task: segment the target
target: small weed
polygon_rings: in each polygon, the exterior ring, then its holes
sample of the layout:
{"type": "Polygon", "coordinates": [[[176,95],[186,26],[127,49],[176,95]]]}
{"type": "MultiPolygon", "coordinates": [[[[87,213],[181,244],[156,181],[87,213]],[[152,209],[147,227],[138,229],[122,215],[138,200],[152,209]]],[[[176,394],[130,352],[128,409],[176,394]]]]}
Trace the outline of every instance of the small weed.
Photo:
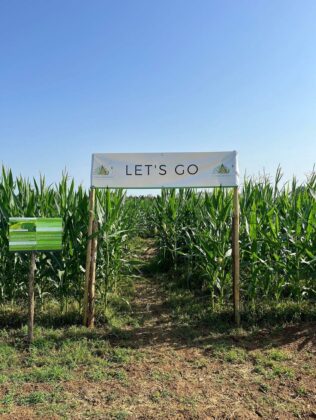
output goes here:
{"type": "Polygon", "coordinates": [[[95,382],[99,382],[105,380],[107,380],[109,377],[108,372],[103,369],[99,367],[93,367],[84,373],[84,375],[87,379],[92,381],[95,382]]]}
{"type": "Polygon", "coordinates": [[[0,384],[3,384],[7,382],[8,381],[8,377],[6,375],[0,374],[0,384]]]}
{"type": "Polygon", "coordinates": [[[179,397],[178,400],[179,402],[184,404],[187,405],[194,407],[195,406],[197,401],[196,397],[192,396],[187,396],[185,397],[179,397]]]}
{"type": "Polygon", "coordinates": [[[0,370],[10,367],[15,366],[18,364],[18,354],[15,348],[7,344],[1,343],[0,344],[0,370]]]}
{"type": "Polygon", "coordinates": [[[236,348],[237,349],[232,349],[227,352],[224,357],[227,362],[238,364],[243,363],[246,359],[246,357],[247,355],[245,350],[244,349],[236,348]]]}
{"type": "Polygon", "coordinates": [[[94,362],[94,357],[89,347],[89,343],[87,339],[83,339],[80,341],[72,341],[68,339],[61,345],[60,351],[58,355],[58,359],[62,364],[67,366],[71,368],[77,367],[77,366],[90,364],[94,362]]]}
{"type": "Polygon", "coordinates": [[[61,402],[64,400],[62,396],[59,392],[55,391],[54,392],[34,391],[25,396],[23,396],[17,397],[17,404],[20,405],[34,405],[44,403],[56,403],[61,402]]]}
{"type": "Polygon", "coordinates": [[[162,399],[168,398],[170,395],[169,391],[165,390],[155,390],[150,396],[150,398],[152,401],[157,403],[162,399]]]}
{"type": "Polygon", "coordinates": [[[45,392],[37,391],[31,393],[26,396],[20,397],[18,400],[18,404],[21,405],[33,405],[41,403],[45,403],[43,402],[47,401],[47,393],[45,392]]]}
{"type": "Polygon", "coordinates": [[[108,377],[112,379],[115,379],[126,383],[128,378],[127,377],[126,372],[120,369],[119,369],[117,370],[116,370],[109,372],[108,377]]]}
{"type": "Polygon", "coordinates": [[[14,402],[14,397],[15,395],[13,391],[9,391],[9,392],[5,394],[5,395],[0,401],[0,403],[6,406],[11,406],[14,402]]]}
{"type": "Polygon", "coordinates": [[[193,366],[198,369],[200,369],[204,368],[208,366],[208,361],[204,358],[199,358],[194,361],[193,366]]]}
{"type": "Polygon", "coordinates": [[[304,372],[304,374],[309,375],[313,374],[316,375],[316,369],[309,363],[305,363],[302,365],[302,369],[304,372]]]}
{"type": "Polygon", "coordinates": [[[115,379],[121,382],[127,382],[127,376],[125,371],[121,369],[109,370],[103,367],[95,366],[84,372],[84,377],[89,380],[96,382],[105,381],[115,379]]]}
{"type": "Polygon", "coordinates": [[[266,357],[266,355],[265,355],[260,352],[252,353],[252,355],[251,356],[256,367],[272,368],[274,366],[274,362],[273,360],[266,357]]]}
{"type": "Polygon", "coordinates": [[[261,375],[267,377],[269,373],[269,371],[262,366],[260,365],[258,365],[254,367],[253,372],[261,375]]]}
{"type": "Polygon", "coordinates": [[[277,350],[271,350],[265,354],[259,353],[252,354],[253,361],[255,365],[253,372],[260,374],[264,376],[269,379],[276,377],[281,377],[294,378],[294,371],[290,368],[279,363],[281,361],[288,360],[289,356],[285,353],[281,351],[277,350]]]}
{"type": "Polygon", "coordinates": [[[65,380],[68,380],[72,378],[72,376],[69,371],[57,365],[57,366],[38,367],[25,371],[18,370],[14,372],[9,376],[7,377],[7,381],[15,382],[19,383],[28,382],[44,383],[45,382],[57,382],[65,380]]]}
{"type": "Polygon", "coordinates": [[[150,374],[153,379],[160,381],[168,381],[172,380],[174,376],[170,373],[168,372],[164,372],[159,370],[155,370],[150,373],[152,374],[150,374]]]}
{"type": "Polygon", "coordinates": [[[131,353],[130,349],[128,349],[123,347],[119,347],[113,349],[112,353],[109,358],[109,361],[113,363],[125,364],[130,362],[130,353],[131,353]]]}
{"type": "Polygon", "coordinates": [[[60,366],[50,366],[46,367],[42,367],[33,369],[30,373],[24,375],[24,382],[38,382],[40,383],[45,382],[54,382],[71,379],[71,373],[64,368],[60,366]]]}
{"type": "Polygon", "coordinates": [[[240,364],[246,361],[247,355],[246,351],[244,349],[236,347],[237,348],[228,348],[224,346],[220,346],[219,348],[215,350],[215,355],[221,359],[227,362],[235,364],[240,364]]]}
{"type": "Polygon", "coordinates": [[[299,386],[301,387],[296,388],[296,390],[295,390],[298,396],[300,397],[304,397],[308,396],[309,393],[308,392],[303,386],[299,386]]]}
{"type": "Polygon", "coordinates": [[[293,378],[294,376],[294,372],[292,368],[277,365],[272,368],[272,372],[271,376],[285,377],[289,378],[293,378]]]}
{"type": "Polygon", "coordinates": [[[266,353],[269,360],[278,361],[286,361],[290,358],[288,354],[278,349],[271,349],[266,353]]]}
{"type": "Polygon", "coordinates": [[[55,403],[62,402],[64,399],[59,391],[57,390],[51,392],[39,391],[30,392],[30,393],[26,395],[22,395],[18,392],[11,391],[6,394],[4,398],[0,402],[0,403],[6,406],[11,406],[15,404],[22,406],[34,405],[44,403],[55,403]]]}
{"type": "Polygon", "coordinates": [[[34,340],[30,348],[31,351],[38,350],[46,352],[55,349],[56,345],[56,343],[53,337],[45,335],[43,336],[37,336],[34,340]]]}
{"type": "Polygon", "coordinates": [[[124,410],[120,410],[118,411],[114,411],[114,412],[110,414],[110,418],[117,420],[124,420],[128,418],[130,414],[130,413],[124,410]]]}
{"type": "Polygon", "coordinates": [[[68,415],[73,412],[77,405],[75,402],[68,403],[58,402],[52,402],[48,404],[50,405],[39,405],[36,409],[36,413],[39,417],[40,418],[56,418],[56,416],[58,416],[57,418],[67,419],[71,416],[68,415]]]}

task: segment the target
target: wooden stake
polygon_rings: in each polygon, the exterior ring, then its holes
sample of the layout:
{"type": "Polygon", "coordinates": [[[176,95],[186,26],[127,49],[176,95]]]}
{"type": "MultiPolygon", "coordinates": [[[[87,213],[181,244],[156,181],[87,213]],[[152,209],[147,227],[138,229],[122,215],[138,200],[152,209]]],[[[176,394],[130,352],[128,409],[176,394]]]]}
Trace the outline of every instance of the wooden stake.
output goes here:
{"type": "MultiPolygon", "coordinates": [[[[98,237],[94,236],[92,240],[91,254],[90,269],[90,275],[88,289],[88,300],[87,309],[86,326],[90,328],[94,328],[95,310],[95,280],[96,270],[97,248],[97,238],[98,237]]],[[[93,225],[93,229],[92,231],[94,235],[97,231],[97,221],[94,220],[93,225]]]]}
{"type": "Polygon", "coordinates": [[[94,214],[95,202],[95,189],[91,188],[89,196],[89,219],[88,230],[87,235],[88,233],[87,248],[86,262],[85,283],[84,300],[83,311],[84,315],[83,320],[83,324],[87,327],[88,311],[89,287],[90,282],[91,266],[91,259],[92,241],[91,237],[93,229],[94,214]]]}
{"type": "Polygon", "coordinates": [[[232,238],[232,248],[233,268],[233,290],[234,312],[234,317],[236,325],[239,326],[240,324],[240,263],[239,240],[239,194],[238,187],[234,187],[233,208],[232,238]]]}
{"type": "Polygon", "coordinates": [[[28,299],[29,297],[28,314],[28,343],[32,343],[34,336],[34,312],[35,308],[34,287],[34,282],[36,266],[36,257],[35,259],[36,254],[32,250],[31,255],[29,273],[29,294],[28,299]]]}

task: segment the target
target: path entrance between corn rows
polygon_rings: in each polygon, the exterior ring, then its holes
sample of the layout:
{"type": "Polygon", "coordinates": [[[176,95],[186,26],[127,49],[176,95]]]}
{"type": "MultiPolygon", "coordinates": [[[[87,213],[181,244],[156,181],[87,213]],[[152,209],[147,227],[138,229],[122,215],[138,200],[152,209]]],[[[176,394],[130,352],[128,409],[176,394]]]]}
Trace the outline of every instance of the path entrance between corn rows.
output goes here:
{"type": "Polygon", "coordinates": [[[129,385],[120,389],[121,395],[119,399],[132,418],[172,419],[177,418],[191,419],[226,418],[241,418],[295,418],[295,412],[307,417],[316,413],[315,397],[316,377],[309,373],[303,372],[306,363],[311,367],[311,357],[316,363],[315,344],[316,325],[312,323],[298,326],[287,327],[283,330],[261,330],[253,333],[235,329],[226,325],[204,325],[191,319],[186,310],[194,296],[182,290],[173,291],[166,287],[166,276],[162,279],[157,275],[149,275],[150,267],[157,255],[153,240],[143,240],[136,253],[142,264],[134,283],[134,296],[131,302],[131,311],[134,322],[111,334],[109,338],[112,346],[127,349],[134,355],[134,363],[125,367],[129,378],[129,385]],[[303,389],[306,396],[298,395],[303,389]]]}

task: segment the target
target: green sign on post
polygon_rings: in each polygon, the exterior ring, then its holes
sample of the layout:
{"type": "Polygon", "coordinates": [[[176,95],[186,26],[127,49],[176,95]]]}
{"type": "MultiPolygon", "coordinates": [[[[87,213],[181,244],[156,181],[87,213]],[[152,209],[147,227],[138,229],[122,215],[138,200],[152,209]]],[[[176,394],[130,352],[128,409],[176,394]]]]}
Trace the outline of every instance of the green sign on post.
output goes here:
{"type": "Polygon", "coordinates": [[[62,246],[62,218],[9,218],[9,250],[14,252],[33,251],[52,251],[61,250],[62,246]]]}
{"type": "Polygon", "coordinates": [[[36,251],[56,251],[62,249],[62,218],[24,218],[20,217],[16,218],[13,217],[9,219],[9,251],[16,252],[22,252],[29,251],[31,252],[29,273],[29,286],[28,325],[28,339],[30,344],[33,340],[35,301],[34,287],[35,283],[36,259],[36,251]]]}

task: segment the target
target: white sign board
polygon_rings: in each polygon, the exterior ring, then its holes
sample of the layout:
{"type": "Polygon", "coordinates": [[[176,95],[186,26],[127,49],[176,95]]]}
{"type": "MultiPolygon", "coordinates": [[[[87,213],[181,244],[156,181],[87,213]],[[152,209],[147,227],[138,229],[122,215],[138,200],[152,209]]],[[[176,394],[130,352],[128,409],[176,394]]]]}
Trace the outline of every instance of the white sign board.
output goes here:
{"type": "Polygon", "coordinates": [[[238,186],[238,177],[237,154],[234,150],[229,152],[204,152],[182,153],[99,153],[92,154],[91,186],[97,188],[166,188],[173,187],[177,188],[184,187],[215,187],[219,186],[230,187],[238,186]]]}

